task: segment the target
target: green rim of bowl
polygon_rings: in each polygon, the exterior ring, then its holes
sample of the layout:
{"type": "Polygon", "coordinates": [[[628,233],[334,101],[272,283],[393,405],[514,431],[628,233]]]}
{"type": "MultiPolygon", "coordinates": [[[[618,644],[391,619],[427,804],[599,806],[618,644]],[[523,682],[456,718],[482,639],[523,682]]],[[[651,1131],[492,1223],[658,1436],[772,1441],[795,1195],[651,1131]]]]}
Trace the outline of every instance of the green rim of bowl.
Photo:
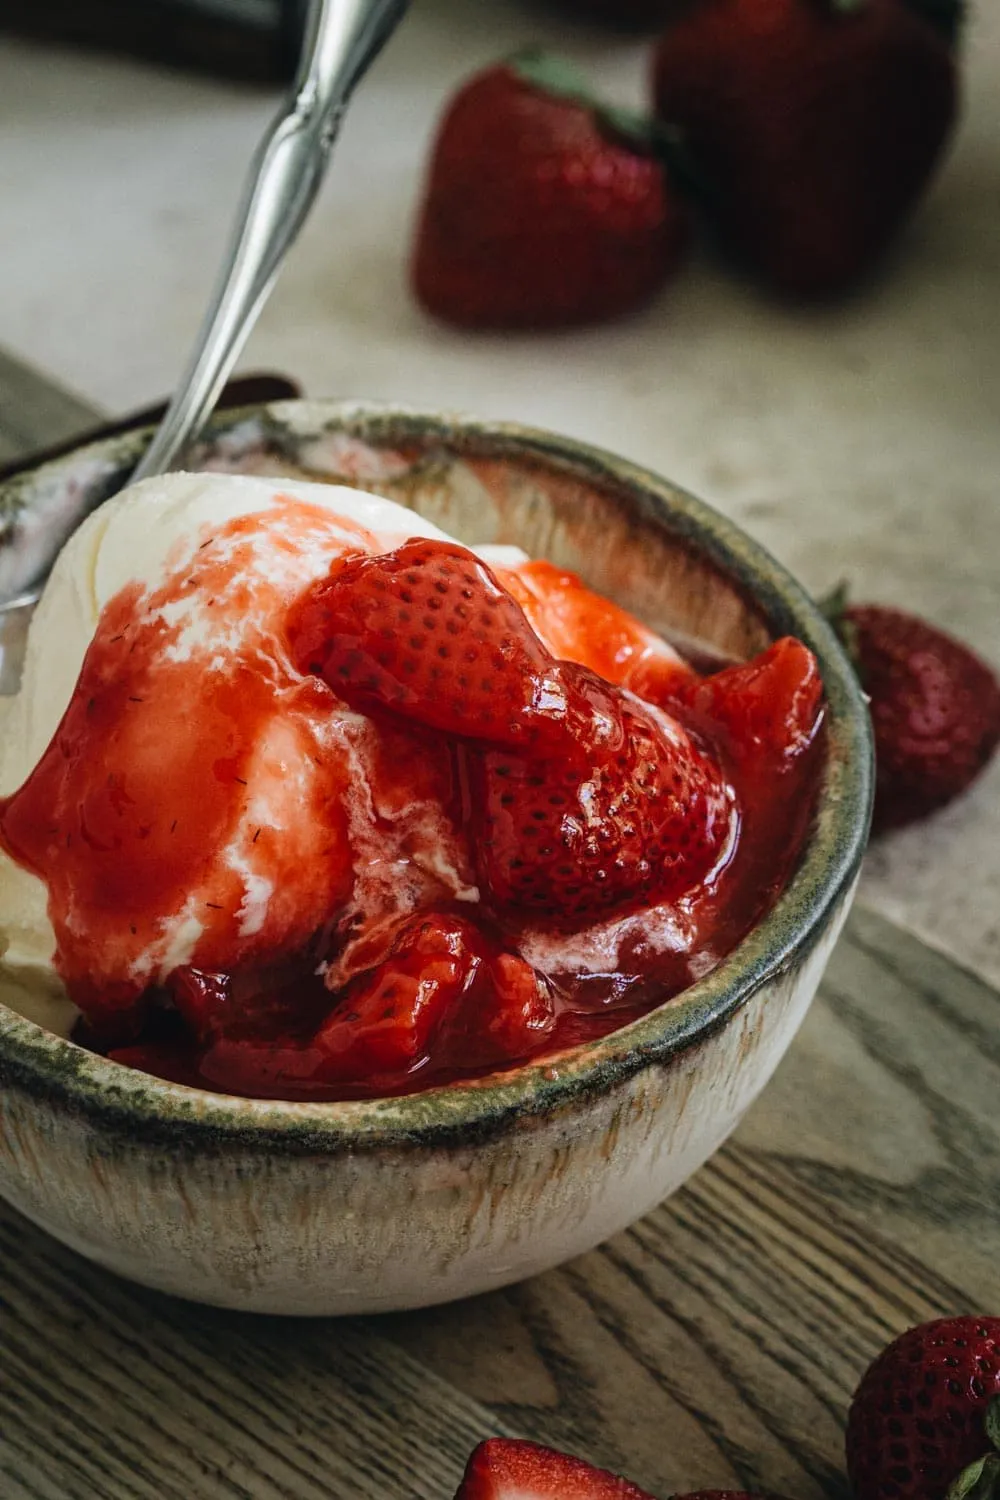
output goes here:
{"type": "MultiPolygon", "coordinates": [[[[310,441],[328,431],[344,431],[377,446],[409,440],[438,444],[453,455],[503,456],[512,450],[615,495],[627,494],[637,515],[710,559],[758,609],[773,634],[795,634],[814,651],[821,665],[827,700],[827,756],[814,826],[798,868],[770,913],[709,975],[647,1015],[608,1036],[499,1074],[395,1098],[338,1103],[304,1103],[247,1099],[171,1084],[88,1052],[0,1005],[0,1081],[58,1100],[105,1130],[165,1138],[199,1149],[236,1140],[250,1147],[305,1152],[473,1142],[603,1093],[698,1042],[725,1023],[760,987],[798,964],[817,944],[852,891],[866,844],[873,787],[873,754],[868,712],[853,669],[815,603],[781,565],[726,517],[658,476],[604,450],[529,427],[370,403],[293,401],[228,413],[211,424],[207,437],[214,442],[254,421],[273,443],[310,441]]],[[[116,475],[129,472],[151,435],[147,430],[100,442],[18,477],[0,490],[0,511],[29,504],[39,485],[50,488],[85,458],[103,459],[116,475]]]]}

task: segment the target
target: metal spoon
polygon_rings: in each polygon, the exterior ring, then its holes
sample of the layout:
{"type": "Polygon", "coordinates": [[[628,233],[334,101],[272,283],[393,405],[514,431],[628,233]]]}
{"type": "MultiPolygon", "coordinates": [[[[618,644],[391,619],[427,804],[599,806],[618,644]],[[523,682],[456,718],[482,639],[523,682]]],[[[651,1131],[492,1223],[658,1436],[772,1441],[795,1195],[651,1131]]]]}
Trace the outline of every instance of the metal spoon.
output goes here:
{"type": "MultiPolygon", "coordinates": [[[[409,0],[311,0],[308,28],[298,72],[285,102],[255,151],[226,259],[184,376],[146,452],[131,477],[132,481],[164,472],[202,428],[270,292],[283,259],[304,222],[324,176],[329,154],[352,91],[381,49],[408,6],[409,0]]],[[[20,679],[28,625],[44,581],[68,535],[93,505],[83,496],[77,510],[63,511],[40,558],[37,537],[18,577],[17,534],[1,537],[13,599],[0,607],[0,693],[15,692],[20,679]]]]}

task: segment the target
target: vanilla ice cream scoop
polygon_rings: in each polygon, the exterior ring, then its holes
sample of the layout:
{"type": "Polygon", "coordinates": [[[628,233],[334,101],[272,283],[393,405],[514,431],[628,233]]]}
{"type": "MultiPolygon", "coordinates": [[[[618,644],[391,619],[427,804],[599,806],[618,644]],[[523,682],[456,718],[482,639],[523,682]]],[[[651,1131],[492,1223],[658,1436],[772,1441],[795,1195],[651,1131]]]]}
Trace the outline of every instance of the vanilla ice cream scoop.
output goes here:
{"type": "MultiPolygon", "coordinates": [[[[5,999],[62,1031],[71,1018],[54,960],[59,946],[60,970],[124,1000],[184,963],[231,963],[237,952],[267,960],[312,936],[340,894],[350,900],[352,850],[347,822],[366,822],[364,777],[347,797],[366,752],[364,720],[347,712],[333,719],[313,682],[296,674],[283,653],[280,622],[289,602],[345,552],[388,550],[412,535],[442,536],[434,526],[387,499],[343,487],[232,476],[172,474],[135,485],[94,512],[62,551],[34,620],[20,693],[6,709],[0,753],[0,795],[10,797],[36,772],[64,813],[66,799],[85,800],[80,827],[86,837],[88,818],[112,828],[116,799],[130,799],[132,813],[111,837],[132,838],[149,874],[137,889],[133,851],[122,849],[118,873],[95,825],[85,858],[47,848],[45,829],[22,826],[35,816],[13,796],[5,820],[7,838],[19,844],[17,862],[0,853],[0,986],[5,999]],[[77,685],[89,669],[113,722],[90,734],[77,685]],[[67,777],[60,730],[103,761],[67,777]],[[151,930],[139,916],[158,907],[151,930]]],[[[446,852],[439,850],[438,875],[450,879],[446,852]]],[[[366,876],[388,875],[379,859],[366,876]]],[[[416,819],[437,809],[408,808],[416,819]]]]}

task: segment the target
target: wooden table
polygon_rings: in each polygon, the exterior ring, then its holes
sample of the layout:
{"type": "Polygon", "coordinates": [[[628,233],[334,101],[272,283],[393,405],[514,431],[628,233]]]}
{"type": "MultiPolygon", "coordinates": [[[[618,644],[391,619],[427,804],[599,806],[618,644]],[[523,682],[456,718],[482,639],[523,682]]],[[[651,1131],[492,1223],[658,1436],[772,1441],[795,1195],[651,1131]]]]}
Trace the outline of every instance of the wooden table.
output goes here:
{"type": "MultiPolygon", "coordinates": [[[[699,1487],[760,1486],[800,1500],[843,1495],[842,1434],[847,1401],[863,1367],[884,1342],[912,1323],[943,1314],[998,1309],[1000,1298],[1000,994],[877,915],[857,907],[807,1022],[774,1080],[734,1137],[686,1188],[633,1228],[573,1263],[521,1286],[444,1308],[379,1318],[312,1322],[246,1317],[182,1303],[126,1284],[85,1262],[0,1205],[0,1497],[9,1500],[309,1500],[451,1496],[473,1443],[491,1433],[519,1434],[564,1447],[624,1472],[658,1495],[699,1487]]],[[[0,453],[73,433],[87,409],[0,357],[0,453]]]]}

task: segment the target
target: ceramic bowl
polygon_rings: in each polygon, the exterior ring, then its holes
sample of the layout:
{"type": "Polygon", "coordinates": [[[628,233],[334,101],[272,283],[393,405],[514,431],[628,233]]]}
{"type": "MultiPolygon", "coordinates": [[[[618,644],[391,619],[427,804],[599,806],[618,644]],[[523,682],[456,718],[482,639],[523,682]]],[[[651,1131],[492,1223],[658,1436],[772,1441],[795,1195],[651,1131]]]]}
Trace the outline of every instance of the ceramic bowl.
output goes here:
{"type": "MultiPolygon", "coordinates": [[[[225,416],[187,465],[335,480],[380,490],[469,542],[508,542],[578,571],[586,581],[675,638],[689,638],[730,657],[744,658],[785,632],[805,640],[821,661],[829,707],[826,757],[817,813],[799,868],[774,909],[721,965],[682,995],[609,1037],[490,1078],[385,1101],[319,1104],[252,1101],[172,1085],[97,1057],[0,1006],[0,1192],[29,1218],[86,1256],[124,1276],[191,1299],[272,1313],[339,1314],[405,1308],[457,1298],[525,1278],[586,1250],[636,1219],[677,1188],[725,1139],[771,1075],[807,1010],[851,900],[868,828],[872,762],[867,713],[849,666],[814,604],[774,560],[729,521],[659,477],[583,444],[507,424],[335,403],[288,402],[225,416]]],[[[145,439],[135,434],[91,446],[15,480],[0,492],[0,516],[56,514],[72,486],[84,485],[97,501],[121,485],[145,439]]]]}

